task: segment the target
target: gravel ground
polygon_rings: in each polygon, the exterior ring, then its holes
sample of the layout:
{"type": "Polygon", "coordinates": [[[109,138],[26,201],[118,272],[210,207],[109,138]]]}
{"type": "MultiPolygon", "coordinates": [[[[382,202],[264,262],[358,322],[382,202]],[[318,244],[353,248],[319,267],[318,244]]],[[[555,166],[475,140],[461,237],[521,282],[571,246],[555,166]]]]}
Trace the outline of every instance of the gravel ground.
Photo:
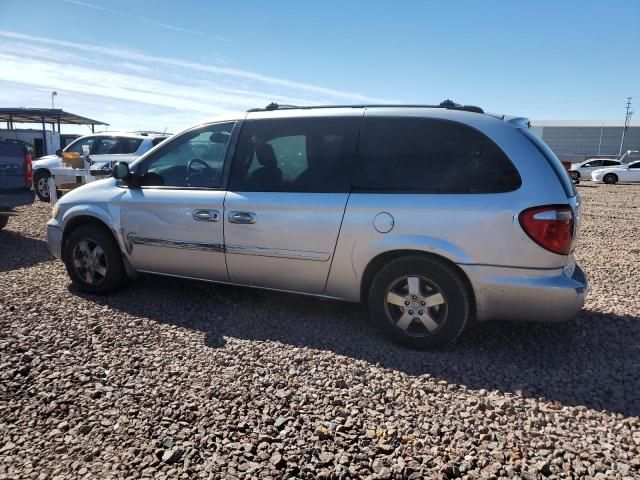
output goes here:
{"type": "Polygon", "coordinates": [[[71,288],[62,263],[51,258],[45,242],[45,226],[50,206],[40,203],[22,209],[23,216],[11,220],[7,230],[0,232],[0,479],[91,478],[425,478],[640,478],[640,186],[580,186],[585,206],[578,258],[593,283],[585,310],[575,319],[563,325],[492,323],[471,327],[450,352],[416,353],[389,344],[368,326],[359,306],[296,296],[157,277],[145,277],[122,292],[108,297],[87,296],[71,288]]]}

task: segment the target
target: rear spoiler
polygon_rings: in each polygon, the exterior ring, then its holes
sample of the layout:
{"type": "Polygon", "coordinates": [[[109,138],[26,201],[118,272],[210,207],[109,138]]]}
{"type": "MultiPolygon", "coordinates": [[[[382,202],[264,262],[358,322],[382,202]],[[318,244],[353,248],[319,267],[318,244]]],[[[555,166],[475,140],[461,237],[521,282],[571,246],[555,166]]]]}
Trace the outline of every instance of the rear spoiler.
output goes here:
{"type": "Polygon", "coordinates": [[[493,117],[511,124],[517,128],[527,128],[527,129],[531,127],[531,123],[529,118],[523,117],[510,116],[502,114],[487,113],[487,115],[493,116],[493,117]]]}

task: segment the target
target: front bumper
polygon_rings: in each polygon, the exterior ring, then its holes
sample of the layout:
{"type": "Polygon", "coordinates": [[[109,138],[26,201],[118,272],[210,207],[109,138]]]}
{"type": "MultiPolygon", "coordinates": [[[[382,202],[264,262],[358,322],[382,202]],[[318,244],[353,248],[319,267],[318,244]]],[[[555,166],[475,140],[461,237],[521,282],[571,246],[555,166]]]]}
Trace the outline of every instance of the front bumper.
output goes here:
{"type": "Polygon", "coordinates": [[[570,277],[566,275],[563,269],[545,270],[469,265],[461,265],[472,285],[476,299],[476,316],[479,321],[498,320],[545,322],[558,322],[570,320],[582,309],[589,287],[587,277],[577,264],[570,277]]]}
{"type": "Polygon", "coordinates": [[[62,229],[56,219],[51,219],[47,224],[47,239],[50,251],[53,256],[60,259],[61,257],[62,230],[62,229]]]}

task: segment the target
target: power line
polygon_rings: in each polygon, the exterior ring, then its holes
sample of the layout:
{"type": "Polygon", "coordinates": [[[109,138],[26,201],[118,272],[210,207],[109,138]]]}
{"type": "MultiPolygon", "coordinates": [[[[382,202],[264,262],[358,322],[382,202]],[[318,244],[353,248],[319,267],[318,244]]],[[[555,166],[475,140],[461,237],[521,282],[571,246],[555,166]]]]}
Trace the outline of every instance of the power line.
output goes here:
{"type": "Polygon", "coordinates": [[[625,133],[629,126],[631,118],[634,112],[630,110],[632,97],[627,97],[626,111],[625,118],[624,126],[622,131],[621,142],[619,150],[619,157],[622,153],[623,145],[624,141],[625,133]]]}

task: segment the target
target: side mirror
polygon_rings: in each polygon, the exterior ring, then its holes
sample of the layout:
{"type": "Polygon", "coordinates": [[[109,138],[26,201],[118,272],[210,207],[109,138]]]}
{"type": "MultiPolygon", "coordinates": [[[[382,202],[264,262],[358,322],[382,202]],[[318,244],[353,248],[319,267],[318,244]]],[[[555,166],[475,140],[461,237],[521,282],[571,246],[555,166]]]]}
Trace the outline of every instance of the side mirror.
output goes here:
{"type": "Polygon", "coordinates": [[[130,172],[128,163],[122,161],[115,164],[113,171],[113,177],[119,180],[126,181],[130,179],[130,172]]]}
{"type": "Polygon", "coordinates": [[[55,153],[57,155],[55,156],[62,157],[62,149],[57,149],[55,153]]]}

